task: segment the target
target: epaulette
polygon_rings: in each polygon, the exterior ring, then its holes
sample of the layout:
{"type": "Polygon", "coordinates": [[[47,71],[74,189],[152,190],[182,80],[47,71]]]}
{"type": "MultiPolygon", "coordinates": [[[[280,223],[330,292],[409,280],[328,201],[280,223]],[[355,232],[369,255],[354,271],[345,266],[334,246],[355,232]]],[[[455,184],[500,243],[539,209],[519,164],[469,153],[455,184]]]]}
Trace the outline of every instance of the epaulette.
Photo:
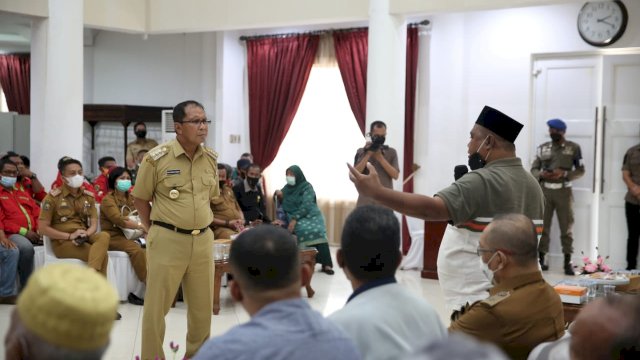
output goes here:
{"type": "Polygon", "coordinates": [[[165,145],[163,145],[154,148],[148,152],[145,158],[147,161],[153,164],[159,159],[166,155],[169,151],[169,147],[165,145]]]}
{"type": "Polygon", "coordinates": [[[59,195],[60,193],[61,195],[61,191],[60,188],[54,188],[56,189],[52,189],[49,193],[51,195],[55,197],[59,195]]]}
{"type": "Polygon", "coordinates": [[[510,296],[510,292],[508,291],[502,291],[482,301],[482,303],[488,305],[489,307],[493,307],[510,296]]]}
{"type": "Polygon", "coordinates": [[[213,149],[206,146],[202,145],[202,147],[205,153],[207,154],[215,160],[217,160],[218,156],[218,155],[213,149]]]}
{"type": "Polygon", "coordinates": [[[85,189],[86,190],[83,190],[84,195],[88,195],[95,198],[95,197],[94,193],[91,192],[85,189]]]}

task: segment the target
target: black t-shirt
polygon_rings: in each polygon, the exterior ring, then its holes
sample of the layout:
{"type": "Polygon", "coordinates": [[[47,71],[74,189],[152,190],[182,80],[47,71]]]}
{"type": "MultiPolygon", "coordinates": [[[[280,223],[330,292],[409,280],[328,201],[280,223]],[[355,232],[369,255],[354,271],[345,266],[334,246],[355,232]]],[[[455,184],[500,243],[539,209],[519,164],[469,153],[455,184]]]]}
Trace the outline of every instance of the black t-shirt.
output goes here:
{"type": "Polygon", "coordinates": [[[240,207],[244,214],[245,219],[248,223],[259,219],[268,223],[272,222],[268,216],[267,217],[264,196],[261,188],[259,184],[255,190],[246,191],[245,182],[243,181],[233,187],[233,192],[240,207]]]}

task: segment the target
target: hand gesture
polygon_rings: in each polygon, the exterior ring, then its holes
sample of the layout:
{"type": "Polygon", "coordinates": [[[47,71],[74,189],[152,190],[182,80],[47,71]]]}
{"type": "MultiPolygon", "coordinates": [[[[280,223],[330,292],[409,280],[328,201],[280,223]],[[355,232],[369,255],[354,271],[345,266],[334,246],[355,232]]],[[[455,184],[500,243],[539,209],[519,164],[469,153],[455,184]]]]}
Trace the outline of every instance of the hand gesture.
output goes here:
{"type": "Polygon", "coordinates": [[[382,184],[381,184],[376,170],[374,166],[369,163],[368,162],[366,166],[370,173],[366,175],[359,172],[352,166],[349,164],[347,164],[350,173],[349,177],[356,187],[356,188],[360,194],[366,196],[370,196],[379,191],[379,189],[383,188],[382,184]]]}

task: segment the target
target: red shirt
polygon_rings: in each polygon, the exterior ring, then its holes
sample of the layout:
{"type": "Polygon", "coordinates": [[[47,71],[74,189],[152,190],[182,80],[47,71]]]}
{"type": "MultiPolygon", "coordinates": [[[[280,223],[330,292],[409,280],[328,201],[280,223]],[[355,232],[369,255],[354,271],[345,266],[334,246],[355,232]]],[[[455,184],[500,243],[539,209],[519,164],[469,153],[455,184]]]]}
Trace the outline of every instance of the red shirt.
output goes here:
{"type": "Polygon", "coordinates": [[[100,204],[102,200],[108,193],[108,177],[103,174],[102,174],[100,175],[94,179],[93,185],[95,190],[96,196],[96,201],[100,204]]]}
{"type": "Polygon", "coordinates": [[[10,191],[0,185],[0,227],[3,228],[7,236],[21,233],[21,229],[24,229],[22,235],[28,231],[37,231],[38,227],[37,219],[40,213],[40,209],[33,198],[26,192],[15,187],[10,191]]]}
{"type": "Polygon", "coordinates": [[[22,177],[21,182],[16,185],[17,188],[25,192],[30,196],[38,201],[42,201],[46,195],[46,190],[45,192],[43,188],[40,192],[34,192],[32,185],[32,181],[31,179],[26,177],[22,177]]]}

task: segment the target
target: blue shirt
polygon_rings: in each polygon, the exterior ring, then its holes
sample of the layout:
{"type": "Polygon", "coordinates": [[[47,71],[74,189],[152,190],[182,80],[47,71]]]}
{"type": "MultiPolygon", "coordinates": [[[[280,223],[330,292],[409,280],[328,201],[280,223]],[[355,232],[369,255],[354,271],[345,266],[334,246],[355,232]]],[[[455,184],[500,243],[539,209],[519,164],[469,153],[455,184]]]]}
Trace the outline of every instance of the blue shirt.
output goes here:
{"type": "Polygon", "coordinates": [[[229,359],[291,359],[319,360],[362,359],[351,339],[339,328],[320,314],[312,309],[305,300],[299,298],[279,301],[267,305],[254,315],[249,322],[236,326],[223,335],[209,340],[201,348],[193,359],[197,360],[210,359],[216,360],[229,359]]]}

